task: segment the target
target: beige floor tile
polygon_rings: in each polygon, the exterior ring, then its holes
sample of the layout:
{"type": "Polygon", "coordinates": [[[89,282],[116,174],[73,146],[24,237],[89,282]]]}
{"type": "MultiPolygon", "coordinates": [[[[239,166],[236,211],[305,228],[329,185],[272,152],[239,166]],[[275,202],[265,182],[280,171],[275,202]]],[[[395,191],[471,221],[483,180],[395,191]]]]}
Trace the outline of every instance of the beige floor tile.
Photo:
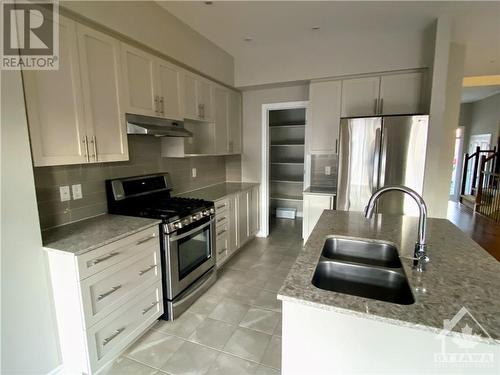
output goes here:
{"type": "Polygon", "coordinates": [[[251,361],[260,362],[263,356],[269,342],[270,342],[271,336],[264,333],[238,327],[224,347],[223,351],[251,361]]]}
{"type": "MultiPolygon", "coordinates": [[[[278,292],[281,287],[284,283],[285,277],[279,276],[273,276],[269,278],[264,287],[264,289],[275,292],[278,292]]],[[[278,271],[279,269],[280,265],[277,269],[278,271]]]]}
{"type": "Polygon", "coordinates": [[[239,326],[269,334],[273,334],[279,321],[280,321],[281,314],[273,311],[257,308],[252,307],[248,311],[239,324],[239,326]]]}
{"type": "Polygon", "coordinates": [[[228,295],[229,298],[239,301],[245,304],[250,305],[254,303],[259,295],[262,289],[258,288],[253,288],[246,285],[236,285],[233,289],[228,295]]]}
{"type": "Polygon", "coordinates": [[[255,375],[280,375],[280,370],[276,369],[261,365],[259,365],[255,373],[255,375]]]}
{"type": "Polygon", "coordinates": [[[221,353],[215,362],[210,369],[208,373],[210,375],[254,375],[259,365],[255,363],[223,353],[221,353]]]}
{"type": "Polygon", "coordinates": [[[264,291],[261,291],[254,304],[253,305],[255,306],[264,308],[279,312],[281,312],[281,301],[277,299],[277,293],[275,292],[271,292],[266,290],[262,290],[264,291]]]}
{"type": "Polygon", "coordinates": [[[215,361],[219,353],[218,351],[190,342],[185,342],[170,358],[162,367],[161,370],[173,375],[184,374],[197,375],[206,374],[215,361]]]}
{"type": "Polygon", "coordinates": [[[282,346],[281,337],[273,336],[268,346],[265,351],[261,361],[262,364],[278,369],[282,368],[281,367],[281,352],[282,346]]]}
{"type": "Polygon", "coordinates": [[[126,352],[126,356],[134,360],[159,369],[185,341],[177,337],[153,330],[150,330],[126,352]]]}
{"type": "Polygon", "coordinates": [[[224,322],[223,321],[207,318],[198,326],[188,339],[190,341],[208,346],[217,349],[222,349],[236,328],[235,326],[224,322]]]}
{"type": "Polygon", "coordinates": [[[211,295],[204,294],[197,300],[196,300],[194,304],[189,307],[187,311],[198,314],[205,315],[209,315],[214,309],[217,305],[221,301],[223,297],[215,294],[211,295]]]}
{"type": "Polygon", "coordinates": [[[152,375],[158,372],[156,369],[150,367],[127,358],[121,357],[112,363],[106,366],[100,374],[105,375],[152,375]]]}
{"type": "Polygon", "coordinates": [[[238,301],[226,298],[221,301],[215,308],[209,316],[210,318],[223,321],[232,324],[237,325],[241,320],[248,310],[249,306],[238,301]]]}
{"type": "Polygon", "coordinates": [[[186,311],[178,318],[173,321],[165,321],[161,320],[152,328],[156,330],[183,338],[188,338],[192,333],[201,323],[205,319],[205,315],[190,312],[186,311]]]}
{"type": "Polygon", "coordinates": [[[282,336],[282,318],[280,314],[280,318],[278,324],[277,324],[273,334],[277,336],[282,336]]]}

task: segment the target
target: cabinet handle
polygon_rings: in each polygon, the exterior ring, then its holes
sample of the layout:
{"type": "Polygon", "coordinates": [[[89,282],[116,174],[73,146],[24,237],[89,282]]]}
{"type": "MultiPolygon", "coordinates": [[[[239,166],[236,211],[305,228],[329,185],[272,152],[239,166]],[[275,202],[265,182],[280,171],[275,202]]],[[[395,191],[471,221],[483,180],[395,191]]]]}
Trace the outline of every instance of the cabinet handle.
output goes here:
{"type": "Polygon", "coordinates": [[[149,241],[155,238],[156,238],[156,234],[154,232],[153,234],[145,238],[141,239],[136,242],[136,245],[139,245],[149,241]]]}
{"type": "Polygon", "coordinates": [[[219,232],[217,232],[217,236],[219,236],[226,232],[228,230],[226,229],[223,230],[219,232]]]}
{"type": "Polygon", "coordinates": [[[203,105],[199,104],[198,105],[198,117],[201,118],[201,106],[203,105]]]}
{"type": "Polygon", "coordinates": [[[227,206],[225,205],[227,204],[223,204],[218,206],[217,205],[216,209],[221,209],[227,206]]]}
{"type": "Polygon", "coordinates": [[[109,259],[120,254],[119,252],[112,252],[105,256],[97,259],[93,260],[91,266],[95,266],[95,265],[99,264],[99,263],[109,259]]]}
{"type": "Polygon", "coordinates": [[[335,152],[337,155],[338,151],[338,139],[336,139],[335,142],[335,152]]]}
{"type": "Polygon", "coordinates": [[[157,265],[151,265],[151,266],[144,270],[141,270],[139,273],[140,277],[141,276],[147,273],[157,267],[157,265]]]}
{"type": "Polygon", "coordinates": [[[224,248],[222,249],[216,253],[219,255],[226,251],[227,249],[228,248],[224,248]]]}
{"type": "Polygon", "coordinates": [[[149,311],[159,303],[160,302],[156,301],[152,303],[148,307],[142,310],[142,314],[144,315],[145,314],[149,311]]]}
{"type": "Polygon", "coordinates": [[[217,224],[218,223],[224,220],[225,219],[227,218],[225,217],[223,217],[216,220],[217,224]]]}
{"type": "Polygon", "coordinates": [[[94,158],[97,163],[98,160],[97,145],[95,134],[93,137],[92,135],[92,140],[91,142],[93,146],[94,154],[94,158]]]}
{"type": "Polygon", "coordinates": [[[377,105],[378,103],[378,99],[374,99],[374,114],[377,114],[377,109],[378,105],[377,105]]]}
{"type": "Polygon", "coordinates": [[[155,95],[154,98],[154,109],[156,114],[160,113],[159,112],[159,99],[158,95],[155,95]]]}
{"type": "Polygon", "coordinates": [[[159,106],[160,110],[159,108],[160,113],[164,116],[165,115],[164,112],[164,97],[162,96],[160,97],[159,98],[159,106]]]}
{"type": "Polygon", "coordinates": [[[84,144],[85,148],[85,154],[84,156],[87,162],[90,162],[89,150],[88,145],[88,141],[87,136],[84,136],[82,139],[82,143],[84,144]]]}
{"type": "Polygon", "coordinates": [[[122,285],[118,285],[113,287],[107,292],[100,295],[98,295],[97,300],[99,301],[110,295],[118,290],[122,287],[122,285]]]}
{"type": "Polygon", "coordinates": [[[125,330],[125,327],[124,327],[115,331],[112,335],[107,338],[104,339],[102,343],[103,346],[107,345],[110,342],[114,339],[125,330]]]}
{"type": "Polygon", "coordinates": [[[382,114],[383,114],[383,98],[380,99],[380,104],[379,113],[382,114]]]}

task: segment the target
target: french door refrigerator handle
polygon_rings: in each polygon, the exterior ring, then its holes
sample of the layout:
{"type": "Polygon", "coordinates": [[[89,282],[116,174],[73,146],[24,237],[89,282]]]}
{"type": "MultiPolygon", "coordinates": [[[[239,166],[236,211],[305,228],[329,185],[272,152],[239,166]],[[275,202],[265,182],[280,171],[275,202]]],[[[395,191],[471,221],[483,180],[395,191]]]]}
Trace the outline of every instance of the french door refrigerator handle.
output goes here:
{"type": "Polygon", "coordinates": [[[377,128],[375,132],[375,144],[373,160],[373,166],[371,184],[371,189],[373,194],[379,187],[380,171],[380,157],[382,137],[382,132],[381,128],[377,128]]]}

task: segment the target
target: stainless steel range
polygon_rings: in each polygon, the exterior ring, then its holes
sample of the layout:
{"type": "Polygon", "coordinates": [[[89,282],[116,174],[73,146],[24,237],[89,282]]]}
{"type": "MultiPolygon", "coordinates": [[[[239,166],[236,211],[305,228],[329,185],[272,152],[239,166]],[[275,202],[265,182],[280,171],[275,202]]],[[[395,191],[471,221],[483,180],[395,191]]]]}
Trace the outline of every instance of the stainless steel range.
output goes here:
{"type": "Polygon", "coordinates": [[[116,179],[106,181],[107,196],[109,213],[116,214],[161,219],[160,230],[164,303],[164,314],[161,319],[173,320],[185,311],[216,280],[215,259],[215,223],[214,219],[215,211],[213,202],[196,199],[170,197],[171,188],[168,173],[159,174],[116,179]]]}

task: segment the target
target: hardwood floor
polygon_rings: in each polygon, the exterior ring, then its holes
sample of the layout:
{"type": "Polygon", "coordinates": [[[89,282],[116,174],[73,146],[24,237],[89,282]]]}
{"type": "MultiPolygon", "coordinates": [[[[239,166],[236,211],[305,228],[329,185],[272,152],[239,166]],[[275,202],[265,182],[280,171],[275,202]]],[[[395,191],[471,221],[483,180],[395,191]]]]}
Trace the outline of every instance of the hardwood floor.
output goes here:
{"type": "Polygon", "coordinates": [[[500,225],[477,214],[476,214],[470,209],[464,206],[459,203],[450,201],[448,205],[448,209],[447,218],[487,251],[500,262],[500,225]]]}

